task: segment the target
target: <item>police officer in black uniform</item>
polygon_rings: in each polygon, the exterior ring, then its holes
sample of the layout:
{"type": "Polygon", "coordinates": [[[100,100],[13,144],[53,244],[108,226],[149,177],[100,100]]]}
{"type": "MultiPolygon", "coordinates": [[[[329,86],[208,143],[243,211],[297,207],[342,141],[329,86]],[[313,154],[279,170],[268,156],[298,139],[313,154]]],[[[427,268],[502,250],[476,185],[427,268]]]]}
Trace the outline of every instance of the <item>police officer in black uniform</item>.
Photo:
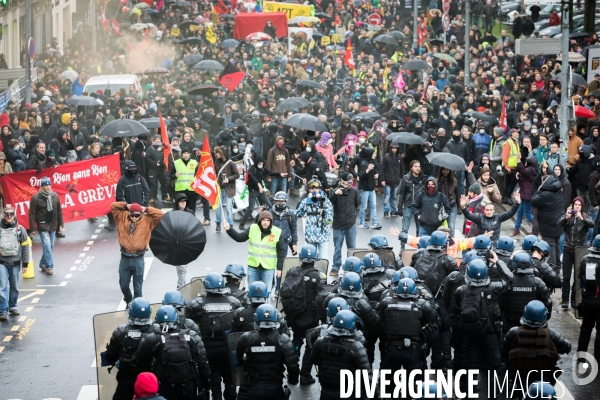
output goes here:
{"type": "Polygon", "coordinates": [[[547,327],[547,309],[545,304],[537,300],[533,300],[525,306],[520,322],[521,326],[512,327],[505,336],[502,348],[502,358],[507,360],[509,376],[509,380],[513,380],[518,371],[520,378],[526,377],[530,381],[544,378],[554,386],[555,382],[554,372],[557,368],[556,364],[559,358],[559,354],[568,354],[571,349],[571,344],[566,340],[555,330],[547,327]],[[545,371],[543,377],[540,371],[545,371]]]}
{"type": "Polygon", "coordinates": [[[378,313],[373,308],[367,298],[362,289],[362,284],[360,276],[354,272],[346,272],[343,277],[338,288],[338,293],[333,293],[328,296],[324,303],[324,307],[327,308],[330,300],[336,297],[341,297],[346,300],[351,310],[357,317],[361,319],[365,327],[365,337],[367,341],[367,351],[370,363],[374,361],[374,349],[379,333],[380,319],[378,313]]]}
{"type": "Polygon", "coordinates": [[[145,298],[136,298],[130,303],[128,324],[120,325],[113,333],[109,343],[105,352],[101,353],[102,366],[107,366],[111,365],[117,368],[118,371],[116,377],[118,384],[112,400],[132,400],[134,393],[134,387],[136,379],[139,373],[143,372],[147,372],[151,370],[150,360],[145,363],[141,363],[135,355],[141,342],[144,337],[153,333],[154,329],[150,318],[151,314],[151,309],[150,304],[145,298]]]}
{"type": "Polygon", "coordinates": [[[195,331],[196,333],[200,332],[200,331],[197,325],[193,320],[186,318],[184,314],[183,309],[185,302],[182,295],[179,291],[169,291],[165,293],[164,298],[162,302],[163,305],[170,305],[174,307],[177,311],[179,317],[178,320],[178,327],[181,329],[187,329],[195,331]]]}
{"type": "Polygon", "coordinates": [[[497,242],[496,241],[495,251],[499,259],[499,260],[503,261],[512,271],[512,263],[510,262],[510,258],[513,253],[514,249],[514,241],[511,237],[507,236],[500,236],[497,242]]]}
{"type": "MultiPolygon", "coordinates": [[[[314,344],[319,337],[326,337],[328,330],[332,325],[334,319],[338,312],[344,310],[349,310],[349,306],[346,300],[340,297],[335,297],[329,301],[326,312],[327,316],[327,323],[321,325],[306,335],[310,335],[306,338],[310,343],[314,344]]],[[[365,329],[362,325],[362,321],[357,317],[357,327],[354,332],[354,338],[365,346],[367,342],[361,329],[365,329]]]]}
{"type": "Polygon", "coordinates": [[[232,296],[239,300],[243,307],[248,306],[247,292],[245,288],[241,289],[240,285],[246,275],[246,273],[243,265],[238,263],[231,263],[226,266],[225,271],[221,274],[225,279],[225,287],[229,289],[232,296]]]}
{"type": "MultiPolygon", "coordinates": [[[[538,240],[531,246],[531,260],[532,264],[535,269],[534,273],[544,281],[549,290],[562,287],[562,279],[557,274],[553,267],[544,261],[550,254],[550,246],[546,241],[538,240]]],[[[551,315],[552,310],[550,306],[549,311],[551,315]]]]}
{"type": "MultiPolygon", "coordinates": [[[[304,343],[306,330],[313,328],[319,325],[318,315],[315,304],[316,297],[326,282],[326,276],[314,268],[314,264],[317,259],[317,249],[312,245],[305,245],[300,249],[299,256],[300,266],[292,268],[286,275],[286,280],[282,284],[282,290],[285,290],[286,282],[294,274],[302,274],[305,282],[304,288],[304,301],[307,306],[307,311],[297,314],[287,308],[282,297],[283,311],[286,313],[286,319],[293,333],[293,342],[296,353],[299,358],[300,350],[304,343]]],[[[313,384],[317,381],[311,375],[312,364],[310,360],[310,350],[307,346],[302,361],[302,366],[300,374],[300,385],[307,385],[313,384]]],[[[279,294],[285,296],[283,292],[279,294]]]]}
{"type": "MultiPolygon", "coordinates": [[[[399,270],[399,279],[406,278],[412,279],[416,282],[419,298],[422,298],[434,304],[434,298],[432,293],[430,289],[425,285],[424,280],[420,278],[416,270],[412,267],[408,266],[409,267],[404,267],[399,270]]],[[[395,284],[396,287],[399,280],[395,284]]],[[[391,295],[393,296],[393,292],[391,295]]]]}
{"type": "Polygon", "coordinates": [[[505,305],[504,312],[505,316],[504,327],[505,332],[520,324],[523,310],[528,303],[533,300],[540,300],[547,308],[551,300],[549,296],[548,290],[542,279],[534,275],[529,254],[523,252],[519,252],[513,257],[512,264],[514,274],[514,278],[505,297],[505,305]]]}
{"type": "Polygon", "coordinates": [[[320,400],[336,400],[340,399],[340,371],[348,369],[352,371],[359,370],[367,370],[371,375],[371,365],[369,361],[365,347],[354,336],[357,318],[353,312],[348,310],[340,310],[334,318],[332,326],[328,331],[327,336],[320,338],[314,343],[312,351],[312,358],[314,363],[318,368],[318,376],[321,387],[320,400]]]}
{"type": "Polygon", "coordinates": [[[372,249],[374,253],[378,254],[383,261],[386,269],[392,269],[397,270],[403,266],[401,260],[395,257],[393,251],[393,247],[389,245],[387,238],[380,234],[378,234],[371,237],[369,241],[368,246],[372,249]],[[395,263],[390,264],[387,259],[393,259],[395,263]]]}
{"type": "MultiPolygon", "coordinates": [[[[454,294],[457,306],[461,311],[461,326],[464,332],[465,356],[465,367],[469,369],[479,369],[483,363],[485,370],[497,370],[501,364],[499,349],[500,345],[499,338],[501,331],[501,315],[498,300],[501,295],[507,292],[514,275],[504,263],[500,262],[498,270],[502,273],[503,277],[500,281],[492,282],[489,277],[486,263],[481,260],[473,260],[468,265],[465,278],[466,284],[457,288],[454,294]]],[[[498,258],[492,250],[489,262],[498,263],[498,258]]],[[[466,387],[466,382],[462,379],[460,387],[466,387]]]]}
{"type": "Polygon", "coordinates": [[[450,316],[451,336],[450,344],[454,351],[454,356],[452,369],[455,373],[461,369],[464,369],[464,352],[463,348],[464,332],[462,329],[460,315],[461,311],[454,296],[456,289],[464,284],[466,271],[470,263],[474,260],[483,260],[474,249],[465,254],[458,270],[448,275],[443,284],[443,294],[442,298],[450,316]]]}
{"type": "Polygon", "coordinates": [[[294,385],[298,384],[299,371],[298,358],[290,339],[287,335],[278,333],[278,312],[272,305],[262,304],[256,310],[255,320],[257,329],[242,335],[237,344],[236,353],[238,364],[243,366],[245,378],[245,384],[239,387],[238,400],[284,400],[284,392],[282,385],[284,374],[287,370],[287,383],[294,385]]]}
{"type": "Polygon", "coordinates": [[[596,326],[596,337],[594,345],[594,356],[596,361],[600,363],[600,335],[597,328],[600,327],[600,234],[593,239],[592,245],[589,249],[590,253],[583,257],[580,263],[580,281],[582,293],[582,300],[581,309],[583,318],[578,341],[578,347],[577,351],[586,352],[591,338],[592,331],[596,326]]]}
{"type": "MultiPolygon", "coordinates": [[[[265,283],[261,281],[255,281],[248,287],[248,297],[250,304],[242,308],[235,310],[231,325],[231,332],[249,332],[255,330],[255,314],[258,307],[267,302],[268,296],[267,288],[265,283]]],[[[278,322],[279,326],[278,330],[280,334],[289,335],[287,324],[282,316],[278,313],[278,322]]]]}
{"type": "Polygon", "coordinates": [[[373,306],[376,306],[377,303],[381,298],[382,293],[391,286],[391,276],[393,269],[386,269],[379,255],[375,253],[368,253],[363,258],[363,274],[362,278],[363,282],[363,288],[364,292],[373,306]]]}
{"type": "Polygon", "coordinates": [[[241,303],[234,297],[229,295],[229,291],[225,286],[224,277],[217,273],[208,273],[204,281],[204,286],[207,293],[206,297],[198,297],[185,305],[185,316],[195,321],[198,325],[206,350],[211,372],[210,384],[213,397],[220,399],[222,391],[221,386],[221,378],[225,385],[224,400],[234,400],[236,396],[236,390],[232,380],[230,364],[223,331],[229,327],[222,327],[220,317],[224,314],[242,307],[241,303]]]}
{"type": "Polygon", "coordinates": [[[430,244],[426,250],[416,253],[411,263],[419,275],[425,278],[425,284],[431,291],[434,295],[435,301],[438,307],[438,313],[441,319],[441,323],[439,327],[440,339],[432,347],[432,358],[431,369],[446,369],[451,367],[452,359],[450,342],[451,338],[450,323],[450,319],[442,300],[441,291],[442,283],[449,274],[457,269],[456,262],[453,257],[446,254],[448,235],[444,232],[440,231],[436,231],[431,235],[430,244]]]}
{"type": "MultiPolygon", "coordinates": [[[[328,295],[338,293],[340,281],[333,281],[332,283],[324,285],[322,289],[317,295],[315,302],[319,319],[323,323],[327,322],[326,302],[328,295]]],[[[363,262],[357,257],[352,256],[347,258],[342,266],[343,274],[350,272],[354,272],[362,277],[363,273],[363,262]]]]}
{"type": "Polygon", "coordinates": [[[408,375],[412,370],[422,368],[423,356],[422,344],[424,340],[423,330],[435,330],[438,318],[434,306],[426,300],[419,298],[416,283],[410,278],[401,278],[398,284],[395,296],[386,298],[378,304],[377,309],[381,318],[381,329],[385,344],[385,355],[382,361],[381,368],[395,371],[402,368],[406,369],[408,375]]]}
{"type": "Polygon", "coordinates": [[[167,400],[197,400],[199,389],[202,396],[210,389],[210,371],[205,348],[202,340],[196,331],[179,328],[179,316],[175,308],[170,305],[162,305],[155,315],[155,333],[144,338],[140,346],[138,354],[140,360],[146,360],[152,358],[153,371],[159,380],[159,393],[167,400]]]}

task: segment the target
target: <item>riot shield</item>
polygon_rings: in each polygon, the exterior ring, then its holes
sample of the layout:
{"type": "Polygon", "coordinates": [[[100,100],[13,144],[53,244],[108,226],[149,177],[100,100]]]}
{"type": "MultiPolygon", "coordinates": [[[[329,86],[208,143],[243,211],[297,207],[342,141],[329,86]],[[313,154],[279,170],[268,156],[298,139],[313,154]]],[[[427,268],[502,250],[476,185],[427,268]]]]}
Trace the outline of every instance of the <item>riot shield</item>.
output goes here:
{"type": "Polygon", "coordinates": [[[580,264],[583,257],[588,254],[588,246],[577,246],[575,249],[575,257],[573,277],[575,286],[575,298],[574,300],[576,307],[574,311],[575,318],[582,319],[582,317],[579,306],[582,302],[582,294],[580,284],[580,264]]]}
{"type": "MultiPolygon", "coordinates": [[[[352,249],[353,253],[350,256],[358,257],[362,261],[365,255],[370,253],[374,253],[379,255],[385,266],[391,265],[395,270],[396,260],[393,250],[389,249],[371,250],[373,249],[352,249]]],[[[350,254],[350,249],[349,252],[350,254]]]]}
{"type": "Polygon", "coordinates": [[[204,277],[196,277],[191,279],[190,283],[180,288],[179,290],[183,297],[186,302],[188,302],[198,297],[206,296],[206,292],[204,286],[204,277]]]}
{"type": "Polygon", "coordinates": [[[232,374],[232,380],[235,385],[238,386],[245,384],[245,381],[243,367],[242,365],[237,365],[237,361],[236,352],[238,342],[241,337],[245,332],[238,332],[234,333],[229,333],[227,336],[227,346],[228,350],[229,358],[232,374]]]}
{"type": "MultiPolygon", "coordinates": [[[[292,267],[300,266],[300,262],[298,257],[289,257],[284,260],[281,277],[281,282],[284,282],[287,274],[292,267]]],[[[327,276],[329,265],[329,261],[326,259],[319,259],[315,262],[314,267],[321,272],[327,276]]],[[[276,306],[277,310],[281,312],[282,311],[282,307],[278,296],[276,306]]]]}
{"type": "Polygon", "coordinates": [[[347,249],[347,257],[352,257],[357,252],[363,251],[368,252],[369,249],[367,248],[350,248],[352,249],[347,249]]]}
{"type": "MultiPolygon", "coordinates": [[[[93,318],[93,324],[95,345],[98,391],[98,400],[112,400],[117,387],[117,379],[116,381],[117,370],[113,368],[112,373],[107,372],[109,367],[101,367],[101,357],[100,353],[105,351],[114,330],[120,325],[128,323],[128,310],[119,311],[95,315],[93,318]]],[[[150,305],[152,310],[151,319],[153,320],[158,309],[162,304],[159,303],[150,305]]]]}
{"type": "Polygon", "coordinates": [[[404,266],[410,266],[411,262],[413,256],[417,250],[418,249],[406,248],[402,251],[401,256],[402,262],[404,266]]]}

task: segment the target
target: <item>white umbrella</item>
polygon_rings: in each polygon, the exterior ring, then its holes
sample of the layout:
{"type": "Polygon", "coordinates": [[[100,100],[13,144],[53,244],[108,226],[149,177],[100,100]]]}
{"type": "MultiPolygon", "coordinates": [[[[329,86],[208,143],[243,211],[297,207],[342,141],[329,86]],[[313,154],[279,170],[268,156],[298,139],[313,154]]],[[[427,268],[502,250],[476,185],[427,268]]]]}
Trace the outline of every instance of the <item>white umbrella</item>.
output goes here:
{"type": "Polygon", "coordinates": [[[65,70],[60,74],[60,78],[64,80],[68,80],[73,81],[78,78],[78,74],[76,71],[72,70],[65,70]]]}

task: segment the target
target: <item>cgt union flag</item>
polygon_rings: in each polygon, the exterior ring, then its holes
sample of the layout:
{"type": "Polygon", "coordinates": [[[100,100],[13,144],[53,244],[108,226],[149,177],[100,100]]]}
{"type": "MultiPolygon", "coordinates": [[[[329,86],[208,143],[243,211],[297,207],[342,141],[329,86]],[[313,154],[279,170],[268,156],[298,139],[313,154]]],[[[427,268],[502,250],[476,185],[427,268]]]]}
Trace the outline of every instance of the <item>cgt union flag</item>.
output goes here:
{"type": "Polygon", "coordinates": [[[110,210],[110,204],[115,201],[116,188],[120,177],[120,156],[116,154],[95,159],[65,164],[54,168],[45,169],[38,173],[34,170],[23,171],[4,175],[0,180],[5,205],[10,205],[15,209],[19,224],[29,230],[29,206],[31,197],[39,192],[41,179],[45,176],[49,178],[52,184],[52,190],[58,194],[62,207],[63,219],[65,223],[107,215],[110,210]]]}
{"type": "Polygon", "coordinates": [[[206,199],[211,204],[213,209],[216,209],[218,205],[218,199],[220,199],[220,189],[217,180],[216,173],[211,154],[208,139],[208,135],[205,135],[201,156],[196,176],[190,186],[200,195],[206,199]]]}

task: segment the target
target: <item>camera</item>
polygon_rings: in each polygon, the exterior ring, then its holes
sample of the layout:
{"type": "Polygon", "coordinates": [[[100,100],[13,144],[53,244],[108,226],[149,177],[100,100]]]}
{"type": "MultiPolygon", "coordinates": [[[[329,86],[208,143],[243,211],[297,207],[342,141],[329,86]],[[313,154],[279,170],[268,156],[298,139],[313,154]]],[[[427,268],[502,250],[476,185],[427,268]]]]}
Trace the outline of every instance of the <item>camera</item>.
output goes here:
{"type": "Polygon", "coordinates": [[[479,251],[478,250],[477,255],[481,257],[485,260],[488,260],[493,258],[492,250],[490,249],[488,249],[484,251],[479,251]]]}
{"type": "Polygon", "coordinates": [[[572,210],[571,209],[570,214],[575,215],[579,212],[576,210],[572,210]]]}

